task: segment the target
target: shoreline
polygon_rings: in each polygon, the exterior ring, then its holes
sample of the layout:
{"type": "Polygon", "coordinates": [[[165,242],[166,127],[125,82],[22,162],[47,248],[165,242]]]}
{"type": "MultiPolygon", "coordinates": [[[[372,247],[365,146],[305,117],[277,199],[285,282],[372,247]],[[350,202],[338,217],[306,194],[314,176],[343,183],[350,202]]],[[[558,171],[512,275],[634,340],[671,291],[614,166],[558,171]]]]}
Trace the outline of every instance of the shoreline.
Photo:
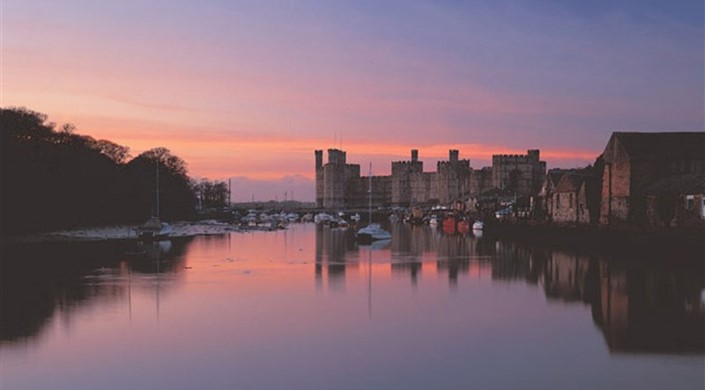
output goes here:
{"type": "MultiPolygon", "coordinates": [[[[32,233],[2,237],[2,244],[25,244],[40,243],[63,242],[89,242],[106,241],[129,240],[137,240],[137,236],[136,229],[139,225],[111,225],[109,226],[103,226],[84,228],[62,230],[50,232],[36,233],[32,233]]],[[[182,221],[172,224],[174,232],[169,238],[182,238],[203,235],[216,235],[234,232],[239,233],[255,229],[244,229],[238,226],[212,221],[204,221],[196,222],[182,221]]]]}
{"type": "Polygon", "coordinates": [[[592,254],[603,254],[626,255],[638,257],[668,257],[672,260],[677,257],[687,261],[698,259],[702,261],[705,257],[705,229],[681,229],[643,230],[627,227],[620,228],[589,225],[569,226],[496,221],[485,226],[485,233],[487,238],[504,239],[540,246],[549,246],[553,248],[567,249],[592,254]]]}

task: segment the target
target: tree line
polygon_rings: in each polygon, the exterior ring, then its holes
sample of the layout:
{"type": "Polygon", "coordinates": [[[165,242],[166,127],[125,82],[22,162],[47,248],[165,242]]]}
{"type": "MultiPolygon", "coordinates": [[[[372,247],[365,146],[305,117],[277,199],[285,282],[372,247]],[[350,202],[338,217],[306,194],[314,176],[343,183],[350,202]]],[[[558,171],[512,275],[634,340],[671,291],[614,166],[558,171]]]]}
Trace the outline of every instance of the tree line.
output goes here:
{"type": "Polygon", "coordinates": [[[47,115],[24,108],[0,109],[0,139],[1,225],[3,234],[23,233],[76,227],[124,223],[139,223],[156,214],[157,175],[161,218],[170,221],[196,218],[199,208],[227,206],[227,186],[222,182],[192,179],[188,175],[186,162],[163,147],[151,149],[132,158],[129,148],[107,140],[97,140],[89,136],[77,134],[75,126],[68,124],[60,126],[48,121],[47,115]]]}

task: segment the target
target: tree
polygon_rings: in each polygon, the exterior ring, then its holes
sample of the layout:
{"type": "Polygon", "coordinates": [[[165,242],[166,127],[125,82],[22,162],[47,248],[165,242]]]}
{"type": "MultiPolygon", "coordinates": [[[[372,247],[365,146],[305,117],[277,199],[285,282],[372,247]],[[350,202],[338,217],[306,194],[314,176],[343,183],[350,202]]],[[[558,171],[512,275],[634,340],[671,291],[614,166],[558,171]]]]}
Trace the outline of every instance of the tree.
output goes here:
{"type": "Polygon", "coordinates": [[[125,163],[126,159],[130,157],[129,148],[115,143],[111,141],[105,140],[99,140],[94,143],[93,147],[101,153],[109,158],[113,161],[118,164],[125,163]]]}
{"type": "Polygon", "coordinates": [[[200,206],[204,209],[219,209],[228,206],[228,188],[226,183],[222,181],[210,181],[206,179],[202,179],[202,180],[194,184],[194,190],[200,202],[200,206]]]}
{"type": "Polygon", "coordinates": [[[145,219],[148,215],[157,215],[155,195],[157,184],[159,189],[160,208],[159,213],[164,219],[170,220],[191,218],[195,213],[196,197],[186,170],[186,163],[180,158],[174,155],[166,148],[160,147],[143,152],[126,164],[125,168],[129,183],[129,192],[126,196],[132,199],[134,208],[130,213],[136,217],[140,215],[145,219]],[[159,172],[159,183],[156,182],[157,168],[159,172]]]}

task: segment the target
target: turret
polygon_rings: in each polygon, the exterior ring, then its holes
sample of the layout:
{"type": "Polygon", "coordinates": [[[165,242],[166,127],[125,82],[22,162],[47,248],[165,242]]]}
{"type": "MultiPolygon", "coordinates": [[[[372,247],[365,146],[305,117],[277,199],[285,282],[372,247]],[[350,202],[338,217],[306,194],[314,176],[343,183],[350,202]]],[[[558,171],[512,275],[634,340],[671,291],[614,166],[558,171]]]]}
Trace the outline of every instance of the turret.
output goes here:
{"type": "Polygon", "coordinates": [[[457,163],[459,158],[459,151],[457,150],[452,149],[450,150],[449,151],[449,161],[453,163],[457,163]]]}
{"type": "Polygon", "coordinates": [[[321,150],[315,150],[315,164],[316,170],[322,168],[323,164],[323,151],[321,150]]]}

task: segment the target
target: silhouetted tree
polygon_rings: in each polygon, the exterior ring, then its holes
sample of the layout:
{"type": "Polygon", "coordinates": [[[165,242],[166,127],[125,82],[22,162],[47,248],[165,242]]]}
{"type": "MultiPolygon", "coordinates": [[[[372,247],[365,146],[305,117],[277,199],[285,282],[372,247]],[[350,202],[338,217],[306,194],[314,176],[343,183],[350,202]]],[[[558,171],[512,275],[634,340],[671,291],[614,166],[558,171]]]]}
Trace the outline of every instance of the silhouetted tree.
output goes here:
{"type": "Polygon", "coordinates": [[[156,148],[145,152],[128,163],[129,149],[107,140],[96,140],[89,136],[76,134],[76,127],[71,124],[62,125],[57,132],[55,123],[47,122],[46,115],[24,108],[0,109],[0,181],[2,185],[0,219],[3,234],[102,224],[144,221],[155,207],[156,165],[160,167],[160,185],[163,216],[167,219],[182,219],[194,215],[195,196],[188,177],[185,162],[164,148],[156,148]]]}
{"type": "Polygon", "coordinates": [[[211,181],[204,179],[194,184],[194,189],[200,201],[200,206],[204,209],[213,209],[222,208],[228,206],[228,188],[226,183],[221,181],[211,181]]]}
{"type": "Polygon", "coordinates": [[[160,217],[168,220],[190,218],[195,214],[196,197],[187,175],[186,164],[182,159],[172,154],[168,149],[159,147],[142,153],[126,164],[126,172],[130,183],[129,187],[131,191],[128,195],[133,199],[136,216],[141,215],[145,218],[150,215],[156,215],[157,168],[159,172],[160,217]]]}

